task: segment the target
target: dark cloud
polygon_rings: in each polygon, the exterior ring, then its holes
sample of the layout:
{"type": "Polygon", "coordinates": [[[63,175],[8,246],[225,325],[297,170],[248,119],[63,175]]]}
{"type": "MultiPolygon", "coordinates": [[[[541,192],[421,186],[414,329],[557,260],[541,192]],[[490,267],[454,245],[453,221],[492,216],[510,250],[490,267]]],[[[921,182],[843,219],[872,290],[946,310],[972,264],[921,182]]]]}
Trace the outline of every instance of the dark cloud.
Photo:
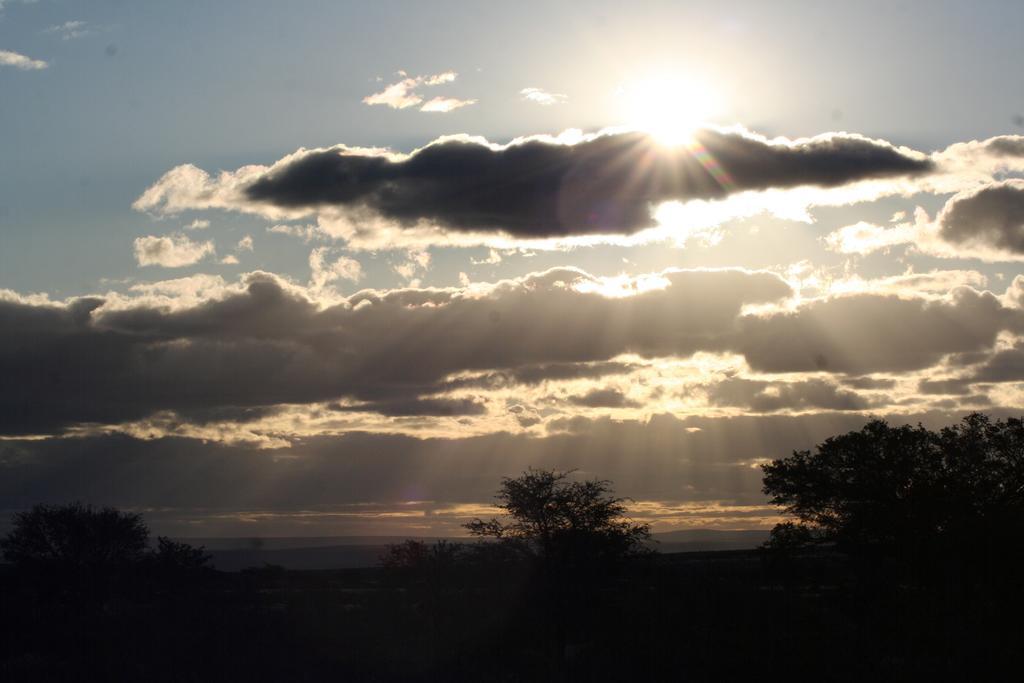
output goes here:
{"type": "MultiPolygon", "coordinates": [[[[1024,156],[1024,136],[1014,135],[1007,135],[1005,136],[997,136],[986,141],[984,146],[987,151],[995,156],[1024,156]]],[[[1022,123],[1016,125],[1024,125],[1024,119],[1022,119],[1022,123]]]]}
{"type": "Polygon", "coordinates": [[[352,412],[375,412],[382,415],[395,417],[408,416],[433,416],[438,417],[451,416],[480,415],[486,413],[486,406],[478,400],[467,398],[406,398],[349,405],[336,404],[331,406],[332,410],[352,412]]]}
{"type": "Polygon", "coordinates": [[[596,388],[582,395],[573,395],[568,397],[568,401],[575,405],[594,408],[613,408],[638,407],[638,403],[627,398],[625,394],[618,390],[609,388],[603,389],[596,388]]]}
{"type": "Polygon", "coordinates": [[[299,291],[267,275],[251,275],[244,289],[177,310],[138,302],[133,308],[109,309],[96,299],[82,299],[66,307],[0,300],[0,434],[47,434],[81,423],[115,424],[169,411],[196,422],[252,420],[274,405],[342,401],[389,415],[479,414],[481,406],[444,395],[458,389],[534,383],[549,379],[592,378],[630,370],[628,365],[608,361],[629,352],[646,358],[687,357],[698,351],[741,353],[756,372],[824,371],[847,374],[923,369],[949,354],[991,350],[999,331],[1022,331],[1022,313],[989,294],[961,288],[949,301],[928,301],[869,294],[813,302],[788,312],[743,316],[745,305],[783,301],[792,291],[777,275],[736,270],[667,271],[667,286],[626,297],[608,297],[578,289],[593,280],[579,270],[557,269],[498,284],[488,291],[436,290],[366,291],[331,307],[319,308],[299,291]]]}
{"type": "MultiPolygon", "coordinates": [[[[235,535],[243,525],[236,513],[254,510],[328,512],[336,506],[384,505],[394,510],[410,500],[433,501],[438,504],[491,502],[499,480],[533,466],[580,470],[581,476],[611,478],[618,492],[636,499],[685,502],[721,500],[737,504],[763,504],[759,471],[749,464],[758,459],[787,456],[792,449],[808,447],[832,434],[861,427],[863,416],[826,414],[801,417],[678,418],[663,414],[646,421],[580,420],[575,427],[544,438],[503,433],[472,437],[419,439],[401,435],[358,433],[297,439],[292,447],[264,449],[183,438],[164,438],[146,441],[120,435],[0,442],[0,509],[21,509],[38,502],[86,501],[128,508],[163,509],[202,521],[189,535],[217,534],[217,523],[230,524],[235,535]]],[[[418,525],[430,521],[420,517],[412,521],[418,525]]]]}
{"type": "MultiPolygon", "coordinates": [[[[403,435],[355,433],[297,439],[292,447],[267,449],[182,438],[164,438],[146,441],[120,435],[57,439],[0,441],[0,509],[17,510],[39,502],[89,501],[95,504],[150,510],[145,514],[161,534],[254,536],[294,531],[294,519],[275,523],[272,514],[299,513],[307,534],[372,533],[394,528],[400,534],[432,522],[430,516],[402,517],[392,514],[408,508],[408,501],[426,501],[427,512],[450,504],[491,502],[500,477],[513,476],[530,466],[580,470],[580,476],[610,478],[620,494],[640,500],[686,503],[721,501],[724,505],[765,505],[758,462],[809,448],[833,435],[860,428],[868,418],[856,413],[829,412],[799,416],[772,415],[719,418],[656,415],[645,421],[577,418],[562,420],[556,433],[543,438],[502,433],[471,437],[418,439],[403,435]],[[357,513],[341,520],[333,514],[340,509],[357,513]],[[251,514],[253,510],[270,513],[267,517],[251,514]]],[[[897,424],[922,422],[930,428],[948,425],[963,413],[933,412],[891,418],[897,424]]],[[[1020,411],[991,409],[993,417],[1019,416],[1020,411]]]]}
{"type": "MultiPolygon", "coordinates": [[[[950,200],[940,213],[938,219],[940,236],[944,239],[955,244],[969,243],[982,245],[1017,254],[1024,254],[1024,180],[1009,180],[987,185],[975,191],[960,194],[950,200]]],[[[1024,141],[1019,143],[1024,154],[1024,141]]]]}
{"type": "Polygon", "coordinates": [[[498,389],[520,385],[533,386],[549,381],[559,381],[579,379],[594,379],[607,376],[628,374],[642,366],[636,364],[614,361],[591,362],[593,363],[574,362],[527,365],[502,371],[490,372],[450,379],[431,387],[424,387],[423,391],[451,391],[470,388],[498,389]]]}
{"type": "Polygon", "coordinates": [[[935,401],[931,404],[934,408],[941,409],[957,409],[961,410],[972,409],[983,409],[992,405],[992,401],[988,396],[979,394],[954,398],[948,398],[935,401]]]}
{"type": "Polygon", "coordinates": [[[785,144],[739,132],[707,129],[695,135],[700,151],[690,147],[666,148],[642,133],[610,133],[575,144],[557,144],[537,138],[499,148],[464,138],[438,141],[398,161],[341,147],[302,153],[247,185],[244,191],[248,200],[282,208],[337,207],[368,210],[389,220],[408,225],[424,220],[457,231],[495,231],[523,237],[544,237],[604,233],[630,233],[652,225],[651,205],[670,200],[711,199],[742,191],[810,185],[832,187],[861,180],[921,174],[932,170],[933,162],[885,143],[847,134],[832,134],[785,144]],[[718,177],[711,173],[708,158],[714,166],[718,177]]]}
{"type": "Polygon", "coordinates": [[[971,389],[971,379],[954,378],[952,379],[930,380],[921,380],[918,384],[918,391],[923,394],[934,395],[965,395],[970,393],[971,389]]]}
{"type": "Polygon", "coordinates": [[[739,407],[760,413],[787,410],[823,409],[841,411],[866,410],[872,404],[854,392],[842,389],[834,384],[820,379],[814,379],[797,382],[771,382],[731,378],[712,385],[708,390],[708,400],[715,405],[739,407]]]}
{"type": "Polygon", "coordinates": [[[559,380],[590,379],[613,375],[629,374],[638,367],[634,364],[619,362],[601,362],[592,364],[569,363],[554,363],[517,368],[508,373],[515,384],[533,385],[546,381],[559,380]]]}
{"type": "Polygon", "coordinates": [[[608,298],[569,287],[589,279],[582,271],[561,268],[503,284],[484,296],[467,296],[459,290],[403,290],[360,293],[344,303],[322,309],[269,275],[251,276],[245,290],[175,311],[144,305],[122,310],[100,310],[101,300],[81,300],[67,307],[0,301],[0,323],[7,332],[0,340],[0,434],[49,433],[75,423],[118,423],[166,410],[192,414],[218,409],[307,403],[351,397],[394,412],[384,402],[452,390],[442,381],[453,372],[499,371],[531,380],[572,375],[567,364],[584,363],[575,375],[584,376],[622,370],[622,366],[599,364],[627,351],[649,356],[688,355],[734,332],[743,305],[787,297],[791,289],[775,275],[737,271],[675,271],[664,274],[671,286],[626,298],[608,298]]]}
{"type": "Polygon", "coordinates": [[[1019,343],[1012,348],[1003,349],[991,355],[976,369],[972,377],[973,382],[991,382],[1024,381],[1024,344],[1019,343]]]}
{"type": "Polygon", "coordinates": [[[1024,320],[1019,310],[1007,307],[993,294],[960,287],[951,300],[931,301],[873,294],[863,294],[813,302],[792,312],[762,317],[745,317],[736,347],[754,370],[762,372],[824,371],[853,374],[917,370],[933,366],[945,355],[991,349],[1000,330],[1023,331],[1024,320]]]}
{"type": "Polygon", "coordinates": [[[896,383],[895,380],[883,378],[875,378],[869,377],[850,377],[841,379],[841,383],[854,389],[867,390],[890,389],[894,387],[896,383]]]}

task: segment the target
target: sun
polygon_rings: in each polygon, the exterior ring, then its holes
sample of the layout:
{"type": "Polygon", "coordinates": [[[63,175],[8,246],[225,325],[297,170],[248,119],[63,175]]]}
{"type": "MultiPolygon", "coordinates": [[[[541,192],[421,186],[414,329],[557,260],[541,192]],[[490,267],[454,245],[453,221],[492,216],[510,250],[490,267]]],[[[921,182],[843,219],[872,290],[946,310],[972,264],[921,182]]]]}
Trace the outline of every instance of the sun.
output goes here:
{"type": "Polygon", "coordinates": [[[693,133],[705,123],[716,112],[716,99],[713,90],[703,83],[682,76],[656,76],[637,81],[620,89],[620,94],[623,100],[625,118],[627,127],[647,132],[661,144],[668,146],[684,145],[691,141],[693,133]]]}

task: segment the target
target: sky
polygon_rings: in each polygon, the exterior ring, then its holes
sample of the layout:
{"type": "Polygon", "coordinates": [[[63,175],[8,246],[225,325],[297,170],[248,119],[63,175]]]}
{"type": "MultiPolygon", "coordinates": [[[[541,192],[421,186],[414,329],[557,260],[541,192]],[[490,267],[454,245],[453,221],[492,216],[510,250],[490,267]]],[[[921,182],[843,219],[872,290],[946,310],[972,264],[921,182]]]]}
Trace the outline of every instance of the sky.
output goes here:
{"type": "Polygon", "coordinates": [[[0,512],[74,499],[144,512],[156,532],[187,536],[457,535],[470,517],[490,514],[499,480],[530,467],[555,467],[609,480],[653,530],[767,528],[779,518],[760,491],[760,465],[881,417],[896,423],[948,424],[973,411],[1019,416],[1024,376],[1024,84],[1018,63],[1024,8],[1020,3],[871,2],[467,3],[78,2],[2,0],[0,12],[0,512]]]}

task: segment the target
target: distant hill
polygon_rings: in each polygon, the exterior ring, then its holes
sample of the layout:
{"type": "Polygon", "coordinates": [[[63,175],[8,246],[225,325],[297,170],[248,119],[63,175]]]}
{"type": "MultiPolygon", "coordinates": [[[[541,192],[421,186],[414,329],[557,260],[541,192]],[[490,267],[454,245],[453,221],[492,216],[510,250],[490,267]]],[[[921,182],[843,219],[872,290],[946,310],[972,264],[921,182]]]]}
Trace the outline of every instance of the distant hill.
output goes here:
{"type": "MultiPolygon", "coordinates": [[[[334,537],[284,537],[262,538],[229,537],[221,538],[184,538],[176,539],[198,546],[202,545],[212,554],[214,567],[223,571],[238,571],[244,568],[272,564],[295,570],[312,570],[353,568],[375,566],[388,545],[400,543],[409,537],[403,536],[338,536],[334,537]]],[[[756,547],[768,538],[768,530],[723,530],[694,529],[653,534],[657,550],[666,553],[748,549],[756,547]]],[[[437,537],[422,537],[417,540],[432,542],[442,539],[437,537]]],[[[453,538],[448,540],[458,542],[466,539],[453,538]]]]}
{"type": "Polygon", "coordinates": [[[651,535],[653,540],[657,541],[657,549],[662,552],[691,552],[721,550],[738,550],[755,548],[769,539],[769,530],[730,530],[688,529],[651,535]]]}

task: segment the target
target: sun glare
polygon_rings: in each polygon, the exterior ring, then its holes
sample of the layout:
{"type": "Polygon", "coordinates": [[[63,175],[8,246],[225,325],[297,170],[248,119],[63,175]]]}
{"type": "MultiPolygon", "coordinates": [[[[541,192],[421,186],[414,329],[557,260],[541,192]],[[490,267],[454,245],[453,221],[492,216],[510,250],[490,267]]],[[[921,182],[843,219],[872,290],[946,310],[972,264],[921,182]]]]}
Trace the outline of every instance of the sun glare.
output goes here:
{"type": "Polygon", "coordinates": [[[716,99],[712,90],[701,82],[677,76],[650,77],[625,87],[620,91],[624,101],[626,124],[630,127],[647,132],[662,144],[671,146],[687,144],[691,139],[692,134],[714,114],[716,99]]]}

